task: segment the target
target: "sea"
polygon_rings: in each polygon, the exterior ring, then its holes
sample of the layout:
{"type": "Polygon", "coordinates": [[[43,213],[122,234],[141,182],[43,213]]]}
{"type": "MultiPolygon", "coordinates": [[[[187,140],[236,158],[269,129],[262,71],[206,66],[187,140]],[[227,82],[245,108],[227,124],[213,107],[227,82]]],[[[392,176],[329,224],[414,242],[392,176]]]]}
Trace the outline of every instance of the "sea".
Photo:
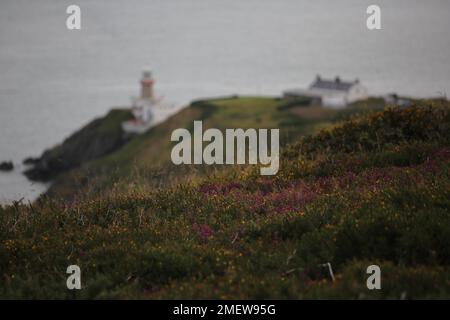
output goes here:
{"type": "Polygon", "coordinates": [[[34,201],[49,185],[28,181],[23,175],[22,159],[31,156],[39,156],[44,149],[50,148],[61,142],[77,129],[114,107],[129,106],[131,97],[139,94],[139,79],[144,68],[150,68],[156,80],[156,93],[169,103],[166,109],[157,111],[158,122],[198,98],[231,95],[255,95],[276,96],[286,89],[307,87],[317,75],[353,80],[358,77],[373,96],[394,93],[419,97],[442,97],[450,93],[450,0],[377,0],[376,4],[381,8],[381,30],[367,30],[367,7],[375,1],[352,0],[112,0],[0,0],[0,161],[14,161],[15,169],[11,172],[0,172],[0,204],[34,201]],[[75,4],[81,8],[81,30],[70,30],[66,27],[67,7],[75,4]]]}

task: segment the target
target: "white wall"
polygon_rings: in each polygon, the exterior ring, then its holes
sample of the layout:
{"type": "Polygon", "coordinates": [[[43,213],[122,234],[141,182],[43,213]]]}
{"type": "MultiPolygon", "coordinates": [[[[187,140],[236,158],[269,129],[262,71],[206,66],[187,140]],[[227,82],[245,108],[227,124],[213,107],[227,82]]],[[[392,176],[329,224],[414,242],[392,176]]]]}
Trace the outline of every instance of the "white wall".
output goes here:
{"type": "Polygon", "coordinates": [[[338,109],[346,107],[347,103],[347,96],[345,93],[341,93],[337,92],[338,93],[328,94],[324,96],[323,95],[322,102],[323,106],[338,109]]]}
{"type": "Polygon", "coordinates": [[[350,103],[360,100],[363,100],[368,98],[368,92],[367,88],[366,88],[360,84],[356,84],[358,85],[354,85],[350,90],[347,96],[347,102],[350,103]]]}

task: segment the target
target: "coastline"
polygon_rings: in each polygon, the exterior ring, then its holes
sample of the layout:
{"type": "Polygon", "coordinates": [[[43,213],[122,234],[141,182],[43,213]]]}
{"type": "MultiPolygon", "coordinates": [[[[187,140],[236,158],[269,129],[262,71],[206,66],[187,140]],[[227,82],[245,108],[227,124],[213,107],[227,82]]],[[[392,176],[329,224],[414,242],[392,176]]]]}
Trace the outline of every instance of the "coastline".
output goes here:
{"type": "MultiPolygon", "coordinates": [[[[120,126],[122,122],[132,117],[129,108],[112,108],[103,116],[94,119],[64,139],[62,143],[43,151],[39,157],[30,156],[24,159],[21,164],[16,166],[11,175],[21,172],[20,180],[27,179],[31,188],[26,192],[31,194],[4,201],[6,205],[24,199],[32,202],[48,192],[53,193],[52,187],[55,182],[60,183],[57,178],[61,175],[80,168],[85,164],[113,153],[125,145],[137,135],[127,135],[120,126]]],[[[194,99],[188,106],[181,108],[170,116],[176,116],[180,110],[187,108],[208,106],[212,103],[218,101],[230,101],[242,99],[238,94],[224,96],[194,99]]],[[[373,107],[379,108],[384,105],[378,97],[370,97],[365,101],[360,102],[369,104],[373,107]]],[[[152,127],[164,123],[168,118],[160,117],[159,121],[155,121],[152,127]]],[[[293,112],[295,116],[309,117],[308,112],[293,112]]],[[[271,99],[266,96],[255,96],[254,99],[271,99]]],[[[293,103],[280,104],[281,110],[293,103]]],[[[280,97],[271,97],[275,99],[284,100],[280,97]]],[[[323,108],[332,112],[333,109],[323,108]]],[[[314,117],[309,119],[314,121],[314,117]]],[[[293,104],[295,108],[295,99],[293,104]]],[[[309,108],[300,108],[306,110],[309,108]]]]}
{"type": "Polygon", "coordinates": [[[12,171],[0,173],[0,185],[2,192],[0,196],[0,205],[4,206],[13,204],[15,202],[32,203],[36,200],[49,189],[51,182],[31,181],[22,172],[30,167],[22,164],[21,161],[14,161],[14,168],[12,171]]]}

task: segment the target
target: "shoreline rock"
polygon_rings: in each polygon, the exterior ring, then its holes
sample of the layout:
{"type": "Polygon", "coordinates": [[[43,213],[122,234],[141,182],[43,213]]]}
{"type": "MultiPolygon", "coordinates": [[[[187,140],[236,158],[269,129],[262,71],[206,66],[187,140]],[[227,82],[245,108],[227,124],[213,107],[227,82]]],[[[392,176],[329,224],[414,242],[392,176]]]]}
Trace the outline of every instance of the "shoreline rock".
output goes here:
{"type": "Polygon", "coordinates": [[[25,165],[37,165],[35,164],[39,163],[39,160],[41,159],[33,157],[29,157],[25,159],[21,162],[25,165]]]}
{"type": "Polygon", "coordinates": [[[52,180],[61,173],[80,166],[86,162],[96,159],[118,149],[129,140],[122,130],[121,125],[123,121],[129,120],[132,116],[129,110],[121,109],[113,109],[104,117],[95,119],[82,128],[71,135],[61,144],[54,147],[43,152],[42,156],[38,158],[34,158],[30,157],[24,160],[25,164],[33,166],[22,173],[30,180],[46,182],[52,180]]]}
{"type": "Polygon", "coordinates": [[[0,171],[6,171],[4,172],[12,171],[14,169],[14,165],[12,161],[4,161],[0,163],[0,171]]]}

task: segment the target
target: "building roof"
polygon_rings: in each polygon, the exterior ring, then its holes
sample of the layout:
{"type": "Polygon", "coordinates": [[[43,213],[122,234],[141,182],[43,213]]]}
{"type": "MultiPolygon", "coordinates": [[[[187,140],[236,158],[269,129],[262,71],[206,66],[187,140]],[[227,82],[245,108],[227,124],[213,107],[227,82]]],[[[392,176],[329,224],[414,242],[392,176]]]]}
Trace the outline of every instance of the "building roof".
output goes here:
{"type": "Polygon", "coordinates": [[[343,91],[347,92],[348,91],[355,85],[359,83],[358,79],[352,82],[343,81],[338,77],[337,77],[333,80],[322,79],[319,75],[314,82],[310,85],[310,89],[314,89],[329,90],[343,91]]]}

